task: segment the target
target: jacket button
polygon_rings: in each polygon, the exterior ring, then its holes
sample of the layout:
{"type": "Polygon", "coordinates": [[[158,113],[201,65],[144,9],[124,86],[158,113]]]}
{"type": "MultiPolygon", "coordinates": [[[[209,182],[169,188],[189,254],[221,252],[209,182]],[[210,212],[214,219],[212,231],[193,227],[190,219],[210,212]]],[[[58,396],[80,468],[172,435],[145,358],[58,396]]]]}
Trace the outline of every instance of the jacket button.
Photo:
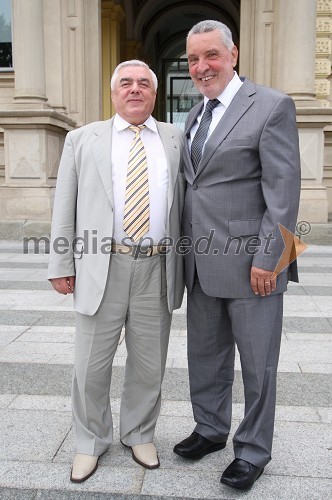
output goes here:
{"type": "Polygon", "coordinates": [[[195,183],[192,187],[193,190],[197,190],[198,188],[198,187],[195,183]]]}

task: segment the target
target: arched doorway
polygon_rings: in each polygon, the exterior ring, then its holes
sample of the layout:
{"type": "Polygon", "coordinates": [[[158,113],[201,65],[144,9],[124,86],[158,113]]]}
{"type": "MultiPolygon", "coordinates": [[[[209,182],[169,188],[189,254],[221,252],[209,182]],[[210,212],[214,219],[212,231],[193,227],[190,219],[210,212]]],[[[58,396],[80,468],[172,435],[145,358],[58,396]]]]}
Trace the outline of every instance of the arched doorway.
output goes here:
{"type": "MultiPolygon", "coordinates": [[[[193,25],[204,19],[213,19],[221,21],[229,26],[233,34],[234,41],[238,46],[240,27],[240,0],[157,0],[124,0],[118,4],[122,9],[123,15],[121,35],[119,37],[121,60],[137,57],[147,61],[158,77],[159,87],[157,105],[154,113],[157,119],[170,122],[175,122],[181,127],[184,123],[188,110],[200,99],[200,95],[193,86],[189,77],[185,53],[186,35],[193,25]]],[[[102,2],[106,4],[110,2],[102,2]]]]}

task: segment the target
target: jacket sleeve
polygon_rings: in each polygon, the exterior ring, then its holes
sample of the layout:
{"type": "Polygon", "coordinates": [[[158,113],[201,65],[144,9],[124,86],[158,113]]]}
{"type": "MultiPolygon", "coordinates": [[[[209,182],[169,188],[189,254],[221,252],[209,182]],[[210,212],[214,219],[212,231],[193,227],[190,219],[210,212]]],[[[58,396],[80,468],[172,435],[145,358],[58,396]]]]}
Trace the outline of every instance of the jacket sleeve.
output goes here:
{"type": "Polygon", "coordinates": [[[72,141],[72,135],[69,131],[66,138],[59,167],[54,203],[52,222],[51,235],[50,255],[47,278],[65,277],[75,275],[75,268],[72,248],[75,235],[76,207],[78,183],[75,161],[74,149],[72,141]]]}
{"type": "Polygon", "coordinates": [[[301,175],[298,132],[296,122],[296,115],[294,102],[290,97],[285,96],[277,101],[266,122],[261,135],[259,147],[259,152],[262,171],[261,176],[261,185],[266,207],[261,224],[259,236],[261,243],[260,249],[253,259],[253,266],[273,271],[274,270],[285,247],[280,230],[280,224],[294,234],[297,217],[300,195],[301,175]]]}

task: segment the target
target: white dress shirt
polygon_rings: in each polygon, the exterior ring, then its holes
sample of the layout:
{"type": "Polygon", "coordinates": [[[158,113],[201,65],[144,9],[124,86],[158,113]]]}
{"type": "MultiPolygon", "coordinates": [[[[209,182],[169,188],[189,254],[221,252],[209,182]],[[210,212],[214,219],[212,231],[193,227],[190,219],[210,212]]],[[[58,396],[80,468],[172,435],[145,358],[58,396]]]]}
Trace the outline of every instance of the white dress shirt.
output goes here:
{"type": "MultiPolygon", "coordinates": [[[[217,98],[221,102],[212,110],[212,120],[207,135],[206,142],[214,130],[227,109],[231,102],[243,83],[235,71],[232,80],[228,84],[224,90],[217,98]]],[[[204,96],[204,105],[202,111],[195,122],[190,131],[190,137],[188,138],[189,144],[189,150],[191,147],[191,143],[195,135],[200,123],[202,117],[205,110],[206,105],[209,100],[210,99],[204,96]]]]}
{"type": "MultiPolygon", "coordinates": [[[[166,235],[167,209],[167,197],[169,181],[166,154],[154,120],[151,116],[144,123],[145,127],[140,134],[146,153],[148,169],[150,209],[150,227],[144,238],[151,238],[154,244],[158,244],[166,235]]],[[[114,197],[114,231],[113,238],[119,244],[123,244],[127,245],[131,244],[130,239],[123,229],[123,219],[125,198],[127,171],[129,153],[132,142],[135,135],[133,131],[129,130],[130,123],[126,121],[117,114],[115,114],[112,136],[112,148],[111,159],[112,177],[114,197]]],[[[147,239],[146,245],[151,244],[147,239]]]]}

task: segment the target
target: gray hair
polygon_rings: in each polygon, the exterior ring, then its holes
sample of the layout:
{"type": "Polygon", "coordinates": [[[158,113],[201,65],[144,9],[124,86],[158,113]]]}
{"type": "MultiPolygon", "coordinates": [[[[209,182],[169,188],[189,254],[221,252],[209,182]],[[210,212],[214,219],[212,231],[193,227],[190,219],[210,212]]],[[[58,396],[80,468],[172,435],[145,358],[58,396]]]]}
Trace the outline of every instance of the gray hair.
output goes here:
{"type": "Polygon", "coordinates": [[[218,30],[220,33],[224,44],[229,51],[231,51],[234,45],[231,30],[224,24],[218,21],[214,20],[203,20],[192,27],[187,36],[187,43],[190,36],[194,34],[206,33],[211,31],[218,30]]]}
{"type": "Polygon", "coordinates": [[[155,74],[146,63],[140,60],[132,59],[134,60],[131,60],[125,61],[119,64],[115,69],[111,78],[110,86],[112,91],[114,90],[116,80],[120,69],[127,66],[139,66],[147,68],[150,71],[155,91],[157,91],[158,86],[158,82],[157,78],[155,74]]]}

